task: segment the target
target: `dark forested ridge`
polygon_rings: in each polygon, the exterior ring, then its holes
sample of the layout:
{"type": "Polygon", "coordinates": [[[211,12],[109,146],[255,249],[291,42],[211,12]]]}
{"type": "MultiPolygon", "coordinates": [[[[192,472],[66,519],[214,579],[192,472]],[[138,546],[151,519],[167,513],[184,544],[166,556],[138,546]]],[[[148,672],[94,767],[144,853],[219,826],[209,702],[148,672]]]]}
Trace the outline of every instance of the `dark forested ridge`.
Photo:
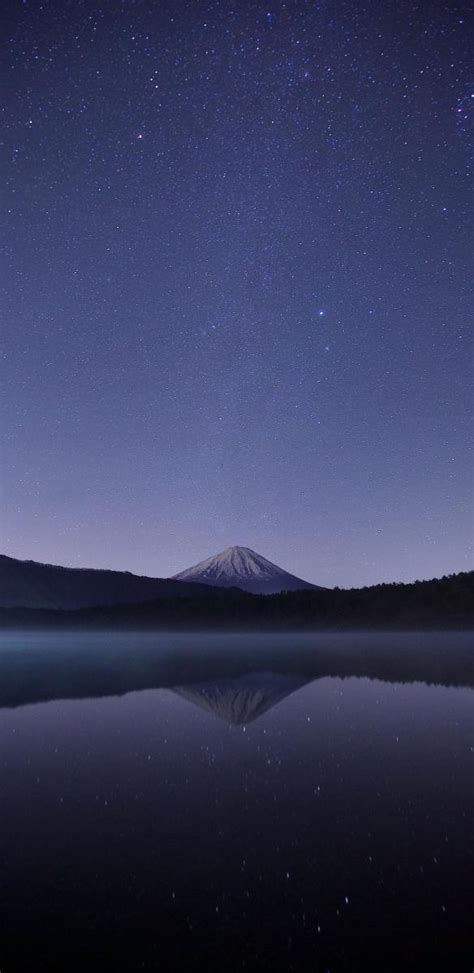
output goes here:
{"type": "Polygon", "coordinates": [[[56,610],[73,610],[95,606],[107,606],[137,603],[184,595],[207,598],[210,590],[205,585],[189,584],[171,579],[153,578],[134,575],[129,572],[86,568],[74,568],[41,563],[30,560],[23,561],[0,554],[0,605],[4,608],[24,608],[56,610]]]}
{"type": "Polygon", "coordinates": [[[381,629],[452,628],[467,629],[474,626],[474,572],[465,572],[436,579],[405,584],[401,583],[384,584],[356,589],[331,589],[294,591],[265,596],[248,594],[237,589],[207,589],[207,597],[189,595],[189,589],[181,595],[134,604],[123,604],[70,611],[59,611],[12,608],[0,608],[1,627],[61,627],[112,628],[255,629],[299,629],[330,630],[364,628],[381,629]]]}

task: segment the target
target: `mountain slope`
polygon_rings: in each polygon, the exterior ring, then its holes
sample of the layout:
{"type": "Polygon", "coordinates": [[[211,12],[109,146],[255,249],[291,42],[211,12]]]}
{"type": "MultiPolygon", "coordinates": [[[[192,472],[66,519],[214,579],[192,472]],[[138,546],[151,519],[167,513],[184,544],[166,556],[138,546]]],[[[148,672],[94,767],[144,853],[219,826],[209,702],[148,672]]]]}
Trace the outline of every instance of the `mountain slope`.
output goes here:
{"type": "Polygon", "coordinates": [[[281,592],[308,589],[317,589],[318,587],[289,573],[247,547],[233,546],[175,575],[174,580],[184,581],[222,587],[237,587],[255,594],[272,594],[281,592]]]}
{"type": "Polygon", "coordinates": [[[59,609],[76,609],[98,606],[113,606],[121,603],[134,604],[152,600],[181,597],[210,597],[207,587],[194,584],[184,584],[175,580],[137,576],[128,572],[94,569],[73,568],[44,564],[30,560],[23,561],[0,554],[0,607],[15,607],[59,609]]]}

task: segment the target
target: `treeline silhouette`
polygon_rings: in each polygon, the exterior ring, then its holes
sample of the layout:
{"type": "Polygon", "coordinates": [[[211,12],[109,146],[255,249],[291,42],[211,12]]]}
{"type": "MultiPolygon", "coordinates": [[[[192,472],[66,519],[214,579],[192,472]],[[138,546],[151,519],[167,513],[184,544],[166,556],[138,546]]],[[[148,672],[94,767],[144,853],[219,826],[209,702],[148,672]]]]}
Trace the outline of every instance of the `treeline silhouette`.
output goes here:
{"type": "Polygon", "coordinates": [[[303,590],[263,596],[249,594],[236,589],[213,589],[213,597],[183,596],[131,604],[63,611],[18,608],[0,609],[0,624],[4,627],[88,627],[213,629],[290,629],[329,630],[367,629],[452,628],[466,629],[474,626],[474,571],[450,575],[427,581],[385,584],[357,589],[339,589],[303,590]]]}

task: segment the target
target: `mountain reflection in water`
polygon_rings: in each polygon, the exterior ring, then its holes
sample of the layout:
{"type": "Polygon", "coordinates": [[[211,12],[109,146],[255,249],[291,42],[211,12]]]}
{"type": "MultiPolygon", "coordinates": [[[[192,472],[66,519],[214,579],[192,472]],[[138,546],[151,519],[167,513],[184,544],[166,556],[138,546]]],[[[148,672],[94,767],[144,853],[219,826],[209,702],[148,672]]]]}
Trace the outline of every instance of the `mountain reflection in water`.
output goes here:
{"type": "Polygon", "coordinates": [[[173,692],[188,701],[215,715],[225,721],[234,724],[247,724],[257,719],[307,682],[306,680],[284,674],[269,672],[255,672],[233,679],[174,687],[173,692]]]}

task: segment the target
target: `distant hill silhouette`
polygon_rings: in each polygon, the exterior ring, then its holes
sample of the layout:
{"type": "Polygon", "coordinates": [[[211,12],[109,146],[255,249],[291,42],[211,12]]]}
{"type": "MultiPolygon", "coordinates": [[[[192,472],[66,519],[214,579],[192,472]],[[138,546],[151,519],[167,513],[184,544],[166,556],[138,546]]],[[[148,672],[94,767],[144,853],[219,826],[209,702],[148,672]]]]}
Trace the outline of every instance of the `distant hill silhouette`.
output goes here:
{"type": "Polygon", "coordinates": [[[315,630],[456,628],[467,629],[474,627],[474,572],[467,572],[428,581],[418,581],[411,584],[384,584],[358,589],[327,589],[294,591],[271,595],[254,595],[234,589],[204,587],[206,597],[200,587],[177,582],[178,590],[154,600],[69,611],[53,611],[18,608],[0,608],[0,623],[3,627],[66,628],[173,629],[246,629],[250,630],[301,629],[315,630]]]}
{"type": "Polygon", "coordinates": [[[48,608],[69,610],[97,606],[108,606],[123,603],[136,603],[181,595],[209,597],[209,588],[204,585],[183,583],[170,579],[151,578],[118,571],[67,567],[40,563],[32,560],[21,560],[0,554],[0,607],[48,608]]]}

